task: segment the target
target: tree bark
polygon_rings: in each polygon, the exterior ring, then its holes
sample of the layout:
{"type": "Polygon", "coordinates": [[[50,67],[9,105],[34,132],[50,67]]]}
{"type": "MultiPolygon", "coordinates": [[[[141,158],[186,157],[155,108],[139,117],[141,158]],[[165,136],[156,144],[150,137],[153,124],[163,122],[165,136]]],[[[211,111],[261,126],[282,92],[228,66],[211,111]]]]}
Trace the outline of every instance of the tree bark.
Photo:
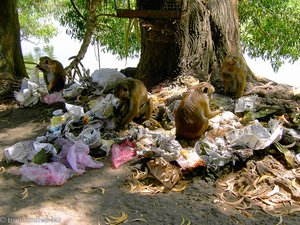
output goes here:
{"type": "Polygon", "coordinates": [[[17,88],[15,84],[16,84],[16,80],[20,80],[24,77],[27,77],[27,75],[23,58],[22,53],[20,41],[20,30],[17,10],[16,5],[16,0],[2,0],[0,3],[1,12],[0,17],[0,84],[1,88],[0,95],[0,99],[5,97],[9,98],[13,97],[13,89],[17,88]]]}
{"type": "Polygon", "coordinates": [[[237,5],[235,0],[190,0],[188,1],[183,1],[183,9],[181,18],[177,20],[172,19],[166,20],[151,19],[141,20],[141,55],[137,70],[136,78],[143,80],[148,87],[151,87],[158,84],[165,79],[187,74],[192,75],[203,81],[210,79],[213,84],[221,85],[221,78],[217,76],[221,64],[227,53],[232,52],[237,54],[241,54],[240,39],[239,35],[238,22],[237,5]]]}

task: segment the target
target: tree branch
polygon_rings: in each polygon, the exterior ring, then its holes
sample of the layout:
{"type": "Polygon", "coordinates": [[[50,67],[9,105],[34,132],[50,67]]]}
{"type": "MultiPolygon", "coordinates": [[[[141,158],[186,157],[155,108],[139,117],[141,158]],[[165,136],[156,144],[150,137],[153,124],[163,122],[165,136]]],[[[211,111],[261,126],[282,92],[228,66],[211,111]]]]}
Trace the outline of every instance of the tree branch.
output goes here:
{"type": "Polygon", "coordinates": [[[75,4],[73,0],[70,0],[72,5],[74,9],[81,19],[85,20],[87,19],[83,17],[83,16],[78,9],[75,4]]]}
{"type": "Polygon", "coordinates": [[[92,37],[96,24],[96,17],[97,19],[96,11],[97,5],[98,7],[99,0],[93,0],[91,1],[91,5],[89,8],[89,14],[88,19],[86,25],[86,30],[82,44],[78,53],[75,57],[70,64],[70,65],[65,68],[66,73],[69,74],[74,67],[75,69],[78,64],[84,57],[86,53],[92,37]]]}

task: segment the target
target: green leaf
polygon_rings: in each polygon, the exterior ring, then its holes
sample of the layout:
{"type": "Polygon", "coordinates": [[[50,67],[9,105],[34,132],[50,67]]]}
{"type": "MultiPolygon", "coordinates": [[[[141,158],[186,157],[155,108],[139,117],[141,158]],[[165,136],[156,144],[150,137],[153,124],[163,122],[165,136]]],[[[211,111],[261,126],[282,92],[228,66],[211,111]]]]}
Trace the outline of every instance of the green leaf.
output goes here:
{"type": "Polygon", "coordinates": [[[36,163],[37,164],[42,164],[46,162],[47,162],[48,158],[47,154],[45,150],[46,149],[42,149],[36,154],[35,154],[32,160],[32,162],[36,163]]]}

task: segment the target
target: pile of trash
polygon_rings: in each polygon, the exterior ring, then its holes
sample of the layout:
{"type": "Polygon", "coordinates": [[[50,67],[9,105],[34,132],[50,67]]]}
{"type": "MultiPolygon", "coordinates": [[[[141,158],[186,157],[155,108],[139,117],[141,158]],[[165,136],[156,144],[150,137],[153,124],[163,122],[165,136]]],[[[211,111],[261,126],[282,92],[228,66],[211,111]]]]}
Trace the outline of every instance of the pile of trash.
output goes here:
{"type": "MultiPolygon", "coordinates": [[[[147,178],[150,174],[162,185],[162,189],[175,190],[183,190],[184,185],[180,187],[176,186],[183,180],[183,172],[193,170],[199,167],[205,167],[208,171],[219,172],[226,166],[233,166],[238,162],[245,162],[253,157],[256,151],[267,149],[271,146],[279,146],[283,135],[288,135],[295,143],[299,143],[300,134],[292,127],[283,126],[283,117],[274,116],[274,108],[268,111],[268,106],[262,107],[258,103],[259,95],[252,95],[241,98],[235,101],[227,97],[215,94],[210,106],[216,108],[222,107],[226,109],[222,113],[210,120],[210,127],[203,137],[193,144],[185,144],[175,139],[174,110],[178,105],[182,94],[187,90],[187,85],[194,85],[198,83],[197,79],[188,76],[177,80],[171,85],[161,85],[149,93],[154,103],[154,112],[151,120],[141,125],[132,122],[129,129],[121,132],[114,131],[116,126],[114,119],[113,110],[119,102],[110,91],[117,81],[126,76],[114,69],[102,69],[96,71],[91,75],[91,79],[83,84],[74,83],[60,93],[45,94],[46,87],[37,79],[24,80],[21,90],[15,93],[16,98],[21,106],[34,106],[39,100],[49,105],[59,102],[64,102],[64,107],[54,111],[46,134],[31,141],[21,142],[5,149],[5,157],[8,162],[15,161],[23,163],[20,169],[22,181],[32,181],[42,185],[61,185],[75,174],[83,174],[86,168],[101,168],[104,164],[96,160],[97,156],[111,157],[111,166],[116,169],[129,162],[139,159],[145,159],[147,171],[137,171],[136,179],[147,178]]],[[[299,144],[287,147],[279,148],[289,167],[298,168],[300,161],[299,144]]],[[[299,120],[292,123],[299,127],[299,120]]],[[[132,191],[138,191],[132,186],[132,191]]]]}

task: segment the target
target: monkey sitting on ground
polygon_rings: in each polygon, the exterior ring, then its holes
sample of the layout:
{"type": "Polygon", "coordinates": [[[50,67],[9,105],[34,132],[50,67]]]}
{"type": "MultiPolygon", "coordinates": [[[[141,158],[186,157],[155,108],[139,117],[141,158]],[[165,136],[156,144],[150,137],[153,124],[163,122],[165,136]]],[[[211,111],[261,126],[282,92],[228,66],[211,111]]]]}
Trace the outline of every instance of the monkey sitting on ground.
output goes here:
{"type": "Polygon", "coordinates": [[[150,119],[153,109],[153,105],[152,100],[148,98],[147,90],[143,82],[139,80],[131,78],[127,78],[119,81],[119,82],[114,89],[114,93],[115,97],[119,98],[120,102],[118,106],[115,111],[115,115],[117,118],[117,129],[124,128],[128,124],[135,119],[139,122],[142,122],[150,119]]]}
{"type": "Polygon", "coordinates": [[[211,111],[210,108],[209,103],[212,94],[215,90],[213,86],[206,82],[202,82],[197,85],[193,87],[191,87],[188,91],[184,93],[183,97],[178,107],[174,112],[175,116],[176,136],[177,139],[186,139],[193,140],[201,137],[207,129],[209,125],[209,119],[210,119],[221,113],[221,110],[211,111]]]}
{"type": "Polygon", "coordinates": [[[49,93],[55,92],[55,91],[59,92],[60,91],[65,87],[66,75],[66,74],[62,65],[59,61],[55,60],[53,60],[50,58],[46,56],[40,58],[39,65],[38,63],[37,68],[43,72],[45,82],[46,82],[49,93]]]}
{"type": "Polygon", "coordinates": [[[225,95],[231,95],[236,98],[240,98],[244,93],[245,85],[246,87],[247,72],[246,65],[244,61],[241,57],[234,55],[228,54],[225,58],[222,65],[219,73],[221,76],[223,80],[224,87],[224,91],[225,95]]]}

